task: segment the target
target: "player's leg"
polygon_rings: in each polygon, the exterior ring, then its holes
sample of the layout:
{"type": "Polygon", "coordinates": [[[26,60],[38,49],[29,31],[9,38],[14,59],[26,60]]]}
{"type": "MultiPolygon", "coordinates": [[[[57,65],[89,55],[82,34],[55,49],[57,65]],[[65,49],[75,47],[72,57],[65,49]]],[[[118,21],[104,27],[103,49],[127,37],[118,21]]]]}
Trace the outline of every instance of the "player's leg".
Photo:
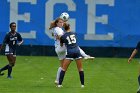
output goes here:
{"type": "MultiPolygon", "coordinates": [[[[9,64],[6,65],[0,69],[0,76],[4,75],[4,73],[2,73],[2,71],[7,70],[9,66],[9,64]]],[[[9,55],[11,53],[10,49],[8,45],[6,45],[5,50],[5,55],[9,55]]]]}
{"type": "Polygon", "coordinates": [[[83,57],[85,58],[83,59],[93,59],[96,58],[89,55],[87,55],[79,46],[80,53],[82,56],[83,57]]]}
{"type": "Polygon", "coordinates": [[[5,74],[1,72],[3,72],[3,71],[8,69],[9,65],[8,63],[7,65],[6,65],[0,69],[0,76],[3,76],[5,74]]]}
{"type": "Polygon", "coordinates": [[[66,72],[68,67],[71,62],[71,60],[67,59],[65,59],[63,65],[62,69],[60,73],[59,83],[58,87],[62,87],[62,83],[65,75],[65,71],[66,72]]]}
{"type": "Polygon", "coordinates": [[[82,59],[77,59],[76,62],[79,73],[81,83],[81,87],[84,87],[84,72],[82,66],[82,59]]]}
{"type": "Polygon", "coordinates": [[[62,70],[62,68],[65,56],[66,56],[66,47],[65,46],[61,47],[62,46],[58,46],[55,48],[55,52],[56,52],[58,57],[60,61],[60,65],[57,71],[56,80],[55,79],[55,84],[58,84],[59,79],[61,70],[62,70]]]}
{"type": "Polygon", "coordinates": [[[9,65],[9,64],[1,68],[0,69],[0,76],[3,76],[5,74],[1,71],[7,70],[9,65]]]}
{"type": "Polygon", "coordinates": [[[57,73],[55,83],[56,84],[60,83],[59,82],[60,73],[62,69],[63,63],[64,60],[60,60],[60,65],[57,71],[57,73]]]}
{"type": "Polygon", "coordinates": [[[2,68],[0,70],[0,76],[4,75],[5,74],[1,72],[8,69],[8,77],[10,75],[12,71],[12,67],[13,67],[15,63],[16,57],[12,57],[14,56],[12,54],[8,54],[6,55],[8,60],[9,64],[8,64],[2,68]]]}
{"type": "Polygon", "coordinates": [[[15,64],[16,57],[11,54],[6,56],[8,57],[7,58],[9,62],[8,70],[8,74],[7,78],[13,78],[11,77],[12,69],[12,68],[15,64]]]}

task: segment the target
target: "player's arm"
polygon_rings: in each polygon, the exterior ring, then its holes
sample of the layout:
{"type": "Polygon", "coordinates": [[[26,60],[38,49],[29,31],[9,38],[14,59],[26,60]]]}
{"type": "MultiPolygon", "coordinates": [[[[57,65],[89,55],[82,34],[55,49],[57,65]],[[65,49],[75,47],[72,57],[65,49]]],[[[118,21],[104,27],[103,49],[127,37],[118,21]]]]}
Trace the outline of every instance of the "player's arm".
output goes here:
{"type": "Polygon", "coordinates": [[[18,46],[20,46],[23,42],[23,40],[18,42],[18,46]]]}
{"type": "Polygon", "coordinates": [[[3,42],[0,46],[0,51],[4,48],[5,44],[3,42]]]}
{"type": "Polygon", "coordinates": [[[0,51],[4,48],[8,39],[8,34],[6,34],[6,35],[1,46],[0,47],[0,51]]]}
{"type": "Polygon", "coordinates": [[[136,47],[133,51],[131,55],[128,60],[128,63],[132,62],[131,61],[139,50],[140,48],[140,42],[138,42],[136,47]]]}
{"type": "Polygon", "coordinates": [[[60,46],[63,46],[64,40],[63,41],[63,36],[61,36],[60,39],[60,46]]]}
{"type": "Polygon", "coordinates": [[[23,40],[20,34],[18,34],[18,41],[17,45],[20,46],[23,42],[23,40]]]}
{"type": "Polygon", "coordinates": [[[128,60],[128,63],[132,62],[131,61],[137,53],[139,51],[136,49],[134,49],[131,55],[128,60]]]}
{"type": "Polygon", "coordinates": [[[62,35],[58,35],[56,37],[59,41],[62,35]]]}

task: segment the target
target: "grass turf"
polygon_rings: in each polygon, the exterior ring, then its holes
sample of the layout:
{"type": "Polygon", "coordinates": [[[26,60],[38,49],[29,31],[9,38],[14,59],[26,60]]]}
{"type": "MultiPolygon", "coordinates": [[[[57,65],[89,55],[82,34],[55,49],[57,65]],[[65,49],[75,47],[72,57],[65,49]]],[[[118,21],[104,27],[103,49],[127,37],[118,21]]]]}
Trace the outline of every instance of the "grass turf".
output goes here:
{"type": "MultiPolygon", "coordinates": [[[[7,79],[7,71],[5,71],[5,75],[0,77],[0,93],[136,93],[136,91],[138,87],[137,76],[138,78],[138,69],[139,65],[138,63],[138,59],[134,59],[132,63],[130,64],[127,63],[127,59],[125,58],[97,58],[93,61],[89,60],[83,61],[83,66],[85,74],[85,88],[81,88],[79,77],[79,74],[77,70],[75,62],[72,62],[67,72],[66,73],[63,83],[63,88],[58,88],[54,85],[54,81],[56,76],[57,68],[59,67],[59,63],[57,57],[50,57],[30,56],[17,56],[16,66],[13,69],[12,76],[14,77],[11,79],[7,79]]],[[[2,67],[7,64],[7,60],[5,56],[0,56],[0,67],[2,67]]]]}

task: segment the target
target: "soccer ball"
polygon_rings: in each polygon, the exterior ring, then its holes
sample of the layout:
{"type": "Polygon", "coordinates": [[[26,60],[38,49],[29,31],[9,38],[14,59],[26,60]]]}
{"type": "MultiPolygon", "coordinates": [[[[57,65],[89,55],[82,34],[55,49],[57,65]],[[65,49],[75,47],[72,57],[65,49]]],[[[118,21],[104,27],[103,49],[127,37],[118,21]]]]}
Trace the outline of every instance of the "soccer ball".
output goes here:
{"type": "Polygon", "coordinates": [[[60,16],[60,18],[64,20],[65,22],[69,20],[69,14],[65,12],[63,12],[60,16]]]}

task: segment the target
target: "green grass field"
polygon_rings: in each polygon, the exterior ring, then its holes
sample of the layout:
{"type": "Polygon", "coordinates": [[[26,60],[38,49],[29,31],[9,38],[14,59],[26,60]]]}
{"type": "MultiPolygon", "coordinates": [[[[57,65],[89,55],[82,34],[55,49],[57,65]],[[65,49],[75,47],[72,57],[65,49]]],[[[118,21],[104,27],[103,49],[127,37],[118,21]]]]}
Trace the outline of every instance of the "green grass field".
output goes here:
{"type": "MultiPolygon", "coordinates": [[[[56,72],[59,65],[59,63],[57,57],[49,57],[29,56],[17,56],[17,62],[15,67],[14,67],[12,75],[14,77],[11,79],[7,79],[7,71],[5,71],[5,75],[1,77],[0,78],[0,93],[136,93],[138,86],[137,78],[138,74],[138,70],[139,66],[138,59],[134,59],[132,63],[130,64],[127,63],[127,59],[125,58],[96,58],[93,63],[93,61],[83,61],[83,66],[85,73],[85,88],[81,88],[80,85],[79,75],[76,67],[75,62],[72,62],[65,76],[65,78],[63,84],[63,88],[58,88],[54,85],[54,81],[56,76],[56,72]]],[[[0,56],[0,67],[1,67],[7,64],[7,60],[5,56],[0,56]]]]}

